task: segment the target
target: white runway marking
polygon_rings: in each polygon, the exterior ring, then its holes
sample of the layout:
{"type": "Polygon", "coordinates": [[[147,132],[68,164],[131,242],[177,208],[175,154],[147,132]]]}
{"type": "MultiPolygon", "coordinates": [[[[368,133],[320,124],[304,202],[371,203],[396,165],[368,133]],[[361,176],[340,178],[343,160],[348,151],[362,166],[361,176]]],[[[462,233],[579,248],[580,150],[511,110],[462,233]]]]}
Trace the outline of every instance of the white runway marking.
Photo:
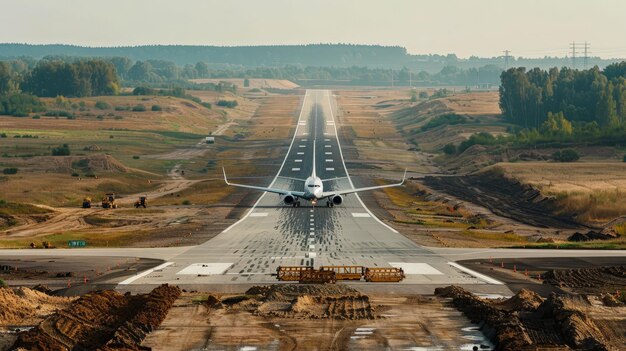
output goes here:
{"type": "Polygon", "coordinates": [[[304,155],[304,152],[297,152],[297,155],[304,155]]]}
{"type": "Polygon", "coordinates": [[[334,122],[332,121],[327,121],[327,125],[334,125],[334,122]]]}
{"type": "Polygon", "coordinates": [[[332,146],[330,145],[325,145],[325,148],[329,148],[332,146]]]}
{"type": "Polygon", "coordinates": [[[307,146],[305,145],[299,145],[300,148],[304,148],[307,146]]]}
{"type": "Polygon", "coordinates": [[[292,168],[292,171],[300,171],[300,168],[292,168]]]}
{"type": "Polygon", "coordinates": [[[367,213],[352,213],[352,216],[356,218],[361,218],[372,217],[367,213]]]}
{"type": "Polygon", "coordinates": [[[255,213],[251,213],[250,217],[267,217],[268,215],[268,213],[266,212],[253,212],[255,213]]]}
{"type": "Polygon", "coordinates": [[[175,263],[173,262],[167,262],[165,263],[160,265],[156,267],[145,271],[135,275],[119,283],[121,285],[127,285],[138,279],[139,279],[154,272],[155,271],[159,271],[166,267],[171,265],[175,263]]]}
{"type": "Polygon", "coordinates": [[[301,139],[302,142],[306,142],[308,140],[306,139],[301,139]]]}
{"type": "Polygon", "coordinates": [[[303,132],[302,135],[306,136],[309,134],[307,132],[303,132]]]}
{"type": "Polygon", "coordinates": [[[326,171],[333,171],[336,169],[332,168],[326,168],[326,171]]]}
{"type": "Polygon", "coordinates": [[[316,249],[315,248],[315,245],[311,245],[313,244],[309,245],[309,249],[312,250],[316,249]]]}
{"type": "Polygon", "coordinates": [[[326,142],[330,142],[330,139],[327,138],[323,140],[326,142]]]}
{"type": "Polygon", "coordinates": [[[325,155],[332,155],[332,152],[325,152],[325,155]]]}
{"type": "Polygon", "coordinates": [[[484,281],[490,284],[499,285],[504,285],[503,283],[497,280],[490,277],[474,271],[458,264],[454,262],[448,262],[448,264],[464,272],[484,281]]]}
{"type": "Polygon", "coordinates": [[[327,159],[324,161],[329,162],[333,162],[333,159],[327,159]]]}
{"type": "Polygon", "coordinates": [[[185,268],[176,274],[183,275],[218,275],[223,273],[234,263],[194,263],[185,268]]]}
{"type": "Polygon", "coordinates": [[[302,161],[302,159],[296,159],[295,162],[297,163],[301,163],[302,161]]]}
{"type": "Polygon", "coordinates": [[[389,264],[394,267],[402,268],[405,274],[433,275],[442,275],[444,274],[426,263],[416,263],[394,262],[390,262],[389,264]]]}
{"type": "Polygon", "coordinates": [[[306,257],[310,258],[314,258],[316,257],[316,253],[314,252],[310,252],[306,254],[306,257]]]}

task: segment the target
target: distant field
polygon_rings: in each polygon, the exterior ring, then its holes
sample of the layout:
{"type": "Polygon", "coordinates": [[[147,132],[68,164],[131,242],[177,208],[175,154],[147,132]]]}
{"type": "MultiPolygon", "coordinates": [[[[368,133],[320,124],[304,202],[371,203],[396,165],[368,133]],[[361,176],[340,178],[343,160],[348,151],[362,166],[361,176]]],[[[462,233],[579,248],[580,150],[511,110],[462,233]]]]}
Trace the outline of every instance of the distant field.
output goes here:
{"type": "Polygon", "coordinates": [[[603,223],[626,214],[626,162],[579,162],[570,163],[540,162],[506,163],[499,163],[493,167],[500,170],[508,177],[520,180],[537,188],[545,195],[556,197],[561,207],[558,211],[577,214],[577,218],[582,221],[603,223]]]}
{"type": "MultiPolygon", "coordinates": [[[[284,89],[294,89],[299,87],[298,85],[288,80],[276,79],[262,79],[251,78],[249,81],[249,88],[253,88],[284,89]]],[[[217,84],[222,81],[231,83],[235,85],[239,88],[244,88],[244,79],[230,78],[225,78],[223,79],[190,79],[191,82],[200,84],[207,83],[212,83],[217,84]]]]}

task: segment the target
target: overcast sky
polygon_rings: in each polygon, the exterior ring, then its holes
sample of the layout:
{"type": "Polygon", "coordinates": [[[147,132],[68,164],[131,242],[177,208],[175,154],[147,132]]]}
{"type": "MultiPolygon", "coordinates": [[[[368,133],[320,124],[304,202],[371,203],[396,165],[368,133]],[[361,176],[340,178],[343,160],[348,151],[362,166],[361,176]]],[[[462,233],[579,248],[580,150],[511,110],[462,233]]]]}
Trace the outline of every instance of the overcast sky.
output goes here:
{"type": "Polygon", "coordinates": [[[150,44],[244,45],[327,43],[346,43],[396,45],[406,47],[410,53],[456,53],[459,57],[478,56],[499,56],[507,48],[515,56],[535,57],[552,56],[565,56],[570,42],[590,42],[592,55],[604,57],[626,57],[626,0],[620,0],[333,0],[71,0],[0,0],[0,42],[23,43],[63,43],[90,46],[118,46],[150,44]]]}

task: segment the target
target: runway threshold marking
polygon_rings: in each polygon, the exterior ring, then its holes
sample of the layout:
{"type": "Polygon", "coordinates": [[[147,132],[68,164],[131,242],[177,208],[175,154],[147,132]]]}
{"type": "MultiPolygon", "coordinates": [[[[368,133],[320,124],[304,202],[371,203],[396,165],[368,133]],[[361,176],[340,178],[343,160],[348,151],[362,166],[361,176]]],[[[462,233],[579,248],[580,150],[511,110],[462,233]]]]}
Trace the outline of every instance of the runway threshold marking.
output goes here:
{"type": "Polygon", "coordinates": [[[218,275],[224,273],[234,263],[195,263],[188,266],[177,273],[177,275],[218,275]]]}
{"type": "Polygon", "coordinates": [[[448,262],[448,264],[466,273],[486,282],[490,284],[499,285],[503,285],[505,284],[495,279],[467,268],[457,263],[453,262],[448,262]]]}
{"type": "Polygon", "coordinates": [[[122,285],[127,285],[135,281],[136,280],[141,278],[156,271],[162,270],[163,269],[175,263],[173,262],[166,262],[156,267],[152,268],[140,273],[133,276],[117,284],[122,285]]]}
{"type": "Polygon", "coordinates": [[[397,262],[389,262],[390,265],[394,267],[402,268],[405,274],[420,275],[443,275],[443,273],[426,263],[419,263],[397,262]]]}

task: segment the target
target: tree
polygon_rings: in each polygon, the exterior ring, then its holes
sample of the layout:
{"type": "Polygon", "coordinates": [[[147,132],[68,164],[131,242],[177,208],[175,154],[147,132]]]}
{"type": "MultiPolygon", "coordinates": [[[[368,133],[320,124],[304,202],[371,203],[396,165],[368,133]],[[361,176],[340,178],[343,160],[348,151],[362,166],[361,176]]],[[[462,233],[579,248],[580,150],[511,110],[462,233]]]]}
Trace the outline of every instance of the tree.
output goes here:
{"type": "Polygon", "coordinates": [[[71,154],[70,149],[68,144],[63,144],[63,145],[52,149],[52,156],[67,156],[71,154]]]}
{"type": "Polygon", "coordinates": [[[247,78],[245,78],[243,84],[244,87],[249,87],[250,85],[250,80],[247,78]]]}
{"type": "Polygon", "coordinates": [[[543,134],[553,136],[568,136],[572,134],[573,130],[572,125],[565,117],[562,112],[554,113],[548,112],[548,117],[546,121],[542,124],[541,131],[543,134]]]}
{"type": "Polygon", "coordinates": [[[152,67],[150,63],[141,61],[137,61],[129,70],[128,75],[131,80],[138,81],[153,81],[154,77],[152,70],[152,67]]]}
{"type": "Polygon", "coordinates": [[[557,151],[552,155],[554,160],[560,162],[573,162],[577,161],[580,157],[578,153],[575,150],[571,149],[563,149],[565,150],[561,150],[557,151]]]}
{"type": "Polygon", "coordinates": [[[195,66],[195,71],[197,72],[198,76],[202,78],[206,78],[209,77],[209,69],[208,65],[204,62],[197,62],[195,66]]]}

